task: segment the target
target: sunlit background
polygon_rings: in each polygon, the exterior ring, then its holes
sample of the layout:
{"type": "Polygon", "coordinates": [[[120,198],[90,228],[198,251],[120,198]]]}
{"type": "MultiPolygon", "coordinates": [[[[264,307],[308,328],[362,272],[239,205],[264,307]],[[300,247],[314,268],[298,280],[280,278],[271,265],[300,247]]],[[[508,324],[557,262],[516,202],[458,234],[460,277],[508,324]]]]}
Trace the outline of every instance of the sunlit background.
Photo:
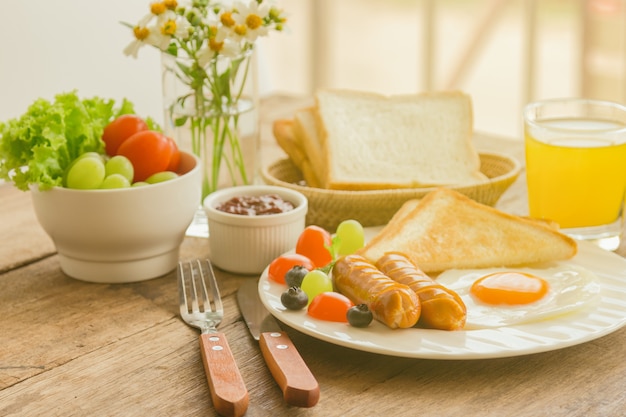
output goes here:
{"type": "MultiPolygon", "coordinates": [[[[288,31],[261,40],[258,45],[262,94],[310,95],[318,88],[347,88],[391,94],[411,93],[428,90],[460,89],[472,95],[477,130],[519,139],[521,128],[521,108],[527,100],[580,95],[626,102],[626,0],[276,0],[289,16],[288,31]]],[[[122,50],[132,40],[131,32],[119,22],[134,23],[147,12],[150,0],[44,0],[14,1],[2,0],[2,23],[0,29],[0,121],[19,116],[38,96],[50,99],[57,93],[76,90],[84,97],[96,95],[118,99],[126,97],[135,103],[137,112],[162,120],[161,102],[160,57],[156,50],[143,48],[137,60],[123,56],[122,50]]]]}

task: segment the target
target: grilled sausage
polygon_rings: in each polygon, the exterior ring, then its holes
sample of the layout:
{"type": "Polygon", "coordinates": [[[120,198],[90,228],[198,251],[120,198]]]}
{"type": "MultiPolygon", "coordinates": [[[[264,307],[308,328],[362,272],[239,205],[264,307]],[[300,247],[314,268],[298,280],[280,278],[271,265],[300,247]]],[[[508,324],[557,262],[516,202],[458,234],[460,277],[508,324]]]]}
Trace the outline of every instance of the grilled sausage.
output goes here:
{"type": "Polygon", "coordinates": [[[416,293],[420,301],[422,310],[418,325],[430,328],[448,330],[454,330],[463,328],[466,320],[466,306],[460,297],[453,291],[443,286],[428,276],[422,271],[403,254],[398,252],[388,252],[377,261],[375,266],[383,273],[395,281],[408,286],[416,293]]]}
{"type": "Polygon", "coordinates": [[[376,267],[361,256],[352,254],[341,258],[336,262],[332,271],[333,282],[336,289],[357,304],[366,303],[375,318],[391,328],[410,328],[416,324],[420,315],[420,304],[417,296],[408,286],[398,283],[381,273],[376,267]]]}

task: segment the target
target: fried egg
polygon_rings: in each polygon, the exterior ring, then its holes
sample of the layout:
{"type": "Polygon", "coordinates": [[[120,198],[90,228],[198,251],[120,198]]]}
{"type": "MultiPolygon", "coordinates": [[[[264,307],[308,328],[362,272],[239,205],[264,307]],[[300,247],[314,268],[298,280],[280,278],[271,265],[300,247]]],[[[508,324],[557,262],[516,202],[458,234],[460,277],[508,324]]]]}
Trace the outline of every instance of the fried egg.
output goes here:
{"type": "Polygon", "coordinates": [[[520,268],[516,269],[500,268],[477,270],[448,270],[439,275],[437,282],[454,291],[462,298],[467,308],[467,319],[465,329],[492,328],[546,320],[572,312],[592,303],[597,300],[600,288],[595,275],[586,269],[575,265],[555,264],[544,268],[520,268]]]}

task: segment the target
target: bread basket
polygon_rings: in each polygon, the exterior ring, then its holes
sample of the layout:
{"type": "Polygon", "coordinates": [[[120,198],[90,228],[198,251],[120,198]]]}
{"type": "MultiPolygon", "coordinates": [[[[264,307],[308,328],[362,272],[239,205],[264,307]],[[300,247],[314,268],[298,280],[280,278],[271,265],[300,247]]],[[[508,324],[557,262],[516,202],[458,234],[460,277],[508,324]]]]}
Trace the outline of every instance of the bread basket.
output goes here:
{"type": "MultiPolygon", "coordinates": [[[[298,191],[307,197],[309,208],[305,223],[317,225],[333,232],[340,222],[347,219],[356,219],[365,227],[385,225],[403,203],[410,199],[421,198],[434,188],[389,189],[385,190],[357,191],[332,190],[309,187],[303,184],[303,175],[290,159],[281,159],[264,168],[261,174],[263,179],[267,184],[285,187],[298,191]]],[[[487,181],[471,186],[453,186],[449,187],[483,204],[493,206],[504,192],[510,187],[520,174],[521,164],[515,159],[505,155],[493,153],[480,153],[481,171],[488,177],[487,181]]]]}

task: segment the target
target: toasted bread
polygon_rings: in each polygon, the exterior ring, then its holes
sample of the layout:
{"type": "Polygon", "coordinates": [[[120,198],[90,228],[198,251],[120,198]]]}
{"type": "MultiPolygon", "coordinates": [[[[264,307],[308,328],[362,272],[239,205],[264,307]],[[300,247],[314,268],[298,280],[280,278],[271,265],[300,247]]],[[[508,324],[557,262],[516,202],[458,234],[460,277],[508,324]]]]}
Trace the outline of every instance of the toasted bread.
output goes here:
{"type": "Polygon", "coordinates": [[[273,124],[273,133],[277,143],[288,156],[291,160],[300,170],[307,184],[313,187],[321,187],[321,184],[314,170],[311,162],[308,156],[294,131],[294,120],[276,120],[273,124]]]}
{"type": "Polygon", "coordinates": [[[475,184],[488,179],[480,171],[480,158],[472,143],[473,127],[472,103],[469,96],[460,92],[438,92],[396,96],[383,96],[378,94],[338,90],[323,90],[316,94],[316,115],[317,129],[326,164],[320,182],[330,189],[357,190],[370,190],[396,188],[409,188],[431,186],[475,184]]]}
{"type": "Polygon", "coordinates": [[[508,267],[568,259],[577,254],[577,245],[574,240],[555,229],[551,224],[509,214],[479,203],[455,191],[444,188],[438,188],[420,200],[411,200],[405,203],[382,231],[365,245],[358,253],[374,262],[387,252],[394,251],[405,253],[423,272],[434,273],[455,268],[465,269],[472,268],[508,267]]]}
{"type": "Polygon", "coordinates": [[[293,132],[296,137],[296,141],[300,144],[303,150],[311,164],[311,168],[321,188],[326,188],[326,184],[322,183],[325,177],[326,167],[326,163],[323,151],[320,135],[318,133],[314,108],[308,108],[297,111],[295,114],[293,126],[293,132]]]}

